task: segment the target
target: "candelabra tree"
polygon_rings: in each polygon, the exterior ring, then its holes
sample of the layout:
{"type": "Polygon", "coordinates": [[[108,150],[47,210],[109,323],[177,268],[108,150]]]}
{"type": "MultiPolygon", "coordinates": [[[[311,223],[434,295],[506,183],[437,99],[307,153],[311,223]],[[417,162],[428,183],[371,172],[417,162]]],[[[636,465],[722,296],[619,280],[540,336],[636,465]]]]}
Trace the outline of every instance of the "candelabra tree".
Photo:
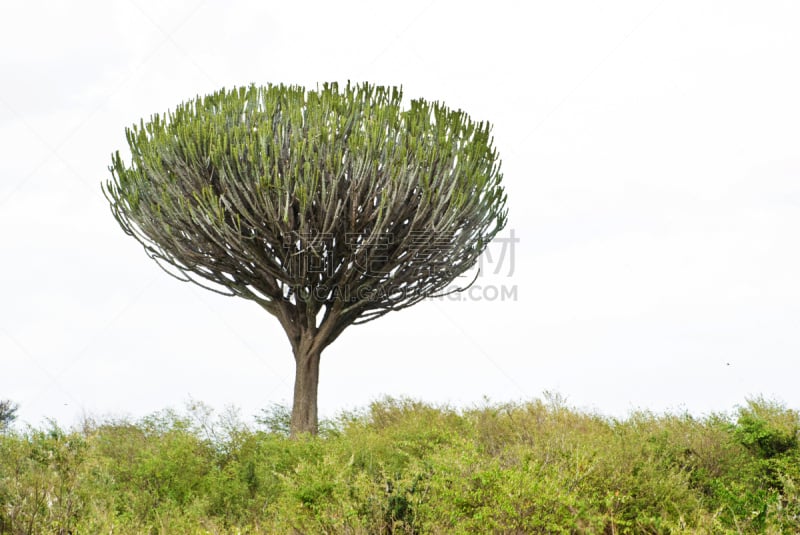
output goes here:
{"type": "Polygon", "coordinates": [[[117,222],[170,274],[218,292],[252,300],[277,318],[290,340],[296,365],[291,434],[317,431],[317,392],[321,352],[349,326],[377,319],[390,311],[407,308],[428,297],[462,290],[470,284],[451,290],[453,281],[471,269],[489,242],[506,225],[506,197],[501,181],[500,163],[487,122],[473,122],[465,112],[417,98],[404,109],[401,89],[367,84],[340,86],[332,82],[314,90],[282,85],[240,87],[189,100],[166,114],[157,114],[125,130],[131,155],[128,162],[117,152],[112,156],[111,177],[103,188],[117,222]]]}

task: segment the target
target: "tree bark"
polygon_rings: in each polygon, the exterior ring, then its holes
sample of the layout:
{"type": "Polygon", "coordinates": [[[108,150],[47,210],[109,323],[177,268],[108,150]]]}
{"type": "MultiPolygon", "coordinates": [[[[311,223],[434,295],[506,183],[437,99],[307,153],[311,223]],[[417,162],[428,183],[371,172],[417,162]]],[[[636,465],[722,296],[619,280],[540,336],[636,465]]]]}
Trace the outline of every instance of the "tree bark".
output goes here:
{"type": "Polygon", "coordinates": [[[300,343],[294,350],[296,365],[293,406],[291,415],[290,430],[291,437],[295,438],[304,433],[317,434],[318,430],[317,399],[321,350],[313,347],[313,343],[300,343]]]}

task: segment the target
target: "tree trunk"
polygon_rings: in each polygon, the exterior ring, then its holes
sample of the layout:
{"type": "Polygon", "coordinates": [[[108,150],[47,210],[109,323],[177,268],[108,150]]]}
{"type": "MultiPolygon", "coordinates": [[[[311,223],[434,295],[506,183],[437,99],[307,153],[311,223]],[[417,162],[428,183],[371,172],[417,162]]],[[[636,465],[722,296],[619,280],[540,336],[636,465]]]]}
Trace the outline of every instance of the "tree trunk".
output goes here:
{"type": "Polygon", "coordinates": [[[294,439],[303,433],[318,434],[317,399],[321,350],[312,350],[312,344],[300,344],[295,350],[296,369],[293,404],[290,427],[290,434],[294,439]]]}

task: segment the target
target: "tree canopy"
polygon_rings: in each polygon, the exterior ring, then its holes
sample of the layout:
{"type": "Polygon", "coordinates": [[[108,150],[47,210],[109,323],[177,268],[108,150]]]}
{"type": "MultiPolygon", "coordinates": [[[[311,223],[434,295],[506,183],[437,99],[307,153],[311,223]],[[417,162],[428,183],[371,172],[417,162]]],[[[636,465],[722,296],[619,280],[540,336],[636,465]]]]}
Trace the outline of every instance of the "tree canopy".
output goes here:
{"type": "Polygon", "coordinates": [[[17,416],[16,413],[18,409],[18,405],[9,400],[0,400],[0,431],[4,430],[7,427],[15,420],[17,416]]]}

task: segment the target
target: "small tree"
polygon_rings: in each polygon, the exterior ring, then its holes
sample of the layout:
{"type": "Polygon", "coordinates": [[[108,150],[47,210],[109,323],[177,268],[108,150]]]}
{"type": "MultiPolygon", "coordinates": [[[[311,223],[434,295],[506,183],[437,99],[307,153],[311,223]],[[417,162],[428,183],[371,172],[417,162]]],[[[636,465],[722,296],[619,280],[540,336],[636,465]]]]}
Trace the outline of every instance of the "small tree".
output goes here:
{"type": "Polygon", "coordinates": [[[18,405],[8,400],[0,400],[0,431],[4,430],[7,427],[17,418],[16,412],[18,409],[18,405]]]}
{"type": "Polygon", "coordinates": [[[313,92],[297,86],[272,85],[224,90],[183,103],[166,115],[156,115],[125,130],[133,160],[127,165],[118,152],[113,156],[110,179],[103,188],[117,221],[168,273],[219,292],[252,300],[278,319],[292,344],[296,367],[291,434],[317,431],[317,388],[321,352],[350,325],[364,323],[444,292],[453,280],[473,267],[488,243],[505,226],[506,214],[498,154],[492,146],[489,123],[474,123],[465,113],[419,99],[401,110],[402,90],[365,84],[340,89],[337,84],[328,84],[313,92]]]}

